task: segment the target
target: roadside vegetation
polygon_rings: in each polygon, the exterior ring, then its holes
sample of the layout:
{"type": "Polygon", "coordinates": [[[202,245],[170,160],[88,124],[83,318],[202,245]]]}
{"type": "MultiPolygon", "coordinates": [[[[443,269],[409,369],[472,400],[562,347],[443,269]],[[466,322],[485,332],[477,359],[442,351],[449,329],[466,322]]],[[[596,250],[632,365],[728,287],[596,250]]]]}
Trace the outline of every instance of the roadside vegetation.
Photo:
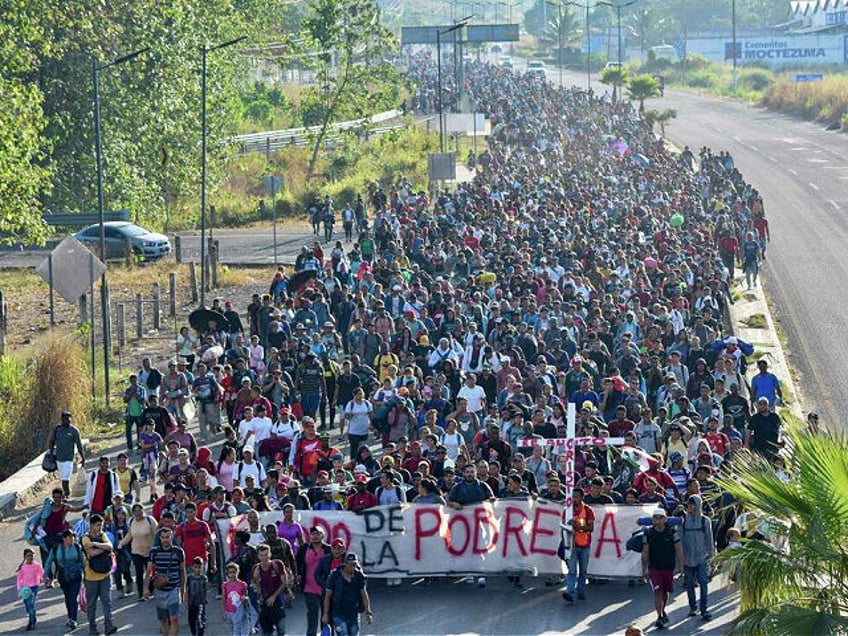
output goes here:
{"type": "Polygon", "coordinates": [[[8,354],[0,358],[0,480],[4,479],[26,464],[44,448],[52,428],[59,422],[61,410],[70,410],[74,415],[76,424],[85,434],[95,417],[84,350],[80,342],[80,335],[66,329],[57,331],[41,340],[38,350],[32,355],[8,354]]]}

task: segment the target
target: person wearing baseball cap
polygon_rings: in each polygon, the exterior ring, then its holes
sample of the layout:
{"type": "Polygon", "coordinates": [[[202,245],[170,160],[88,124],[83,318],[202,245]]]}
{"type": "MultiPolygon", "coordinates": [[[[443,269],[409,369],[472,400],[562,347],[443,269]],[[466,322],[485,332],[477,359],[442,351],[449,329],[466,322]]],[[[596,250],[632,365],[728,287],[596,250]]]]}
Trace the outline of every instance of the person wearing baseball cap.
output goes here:
{"type": "Polygon", "coordinates": [[[373,620],[373,615],[370,598],[367,589],[367,579],[359,564],[357,556],[349,552],[344,556],[343,567],[335,568],[329,578],[325,587],[326,593],[324,597],[322,623],[328,625],[332,622],[336,632],[342,634],[358,634],[360,625],[359,615],[364,608],[367,624],[371,624],[373,620]]]}
{"type": "Polygon", "coordinates": [[[334,557],[334,553],[338,552],[338,562],[335,567],[341,564],[341,559],[344,552],[344,542],[340,549],[331,546],[325,539],[325,531],[321,526],[313,525],[309,530],[309,542],[301,545],[297,552],[295,560],[298,577],[302,582],[304,599],[306,603],[307,627],[306,634],[314,636],[318,633],[321,611],[321,603],[327,578],[332,570],[332,561],[334,557]]]}
{"type": "Polygon", "coordinates": [[[681,542],[675,527],[667,524],[667,513],[663,508],[659,507],[652,511],[652,527],[647,531],[642,552],[642,565],[643,579],[651,584],[654,595],[655,609],[657,613],[656,627],[662,630],[670,621],[666,612],[670,595],[673,591],[673,583],[674,575],[683,572],[684,557],[681,542]]]}

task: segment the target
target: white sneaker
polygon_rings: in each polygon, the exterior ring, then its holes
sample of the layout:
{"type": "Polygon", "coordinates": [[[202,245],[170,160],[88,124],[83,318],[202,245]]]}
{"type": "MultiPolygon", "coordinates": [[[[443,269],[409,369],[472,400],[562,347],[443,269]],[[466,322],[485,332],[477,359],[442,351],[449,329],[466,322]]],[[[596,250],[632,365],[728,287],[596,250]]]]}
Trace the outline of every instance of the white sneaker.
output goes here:
{"type": "Polygon", "coordinates": [[[477,580],[477,584],[478,588],[485,588],[486,586],[486,578],[484,577],[479,577],[477,580]]]}

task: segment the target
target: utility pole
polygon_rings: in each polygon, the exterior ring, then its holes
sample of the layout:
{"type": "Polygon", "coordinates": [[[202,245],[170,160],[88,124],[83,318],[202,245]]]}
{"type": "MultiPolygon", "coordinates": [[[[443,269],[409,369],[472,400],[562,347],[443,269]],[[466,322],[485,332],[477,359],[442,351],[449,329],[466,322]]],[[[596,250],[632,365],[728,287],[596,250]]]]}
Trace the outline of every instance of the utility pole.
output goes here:
{"type": "Polygon", "coordinates": [[[732,60],[733,68],[732,75],[733,91],[736,92],[737,88],[738,71],[737,66],[737,44],[736,21],[736,0],[732,0],[732,60]]]}
{"type": "MultiPolygon", "coordinates": [[[[105,205],[103,183],[102,144],[99,87],[99,75],[100,71],[131,60],[148,51],[150,47],[142,49],[121,57],[107,64],[99,65],[96,60],[92,60],[93,99],[94,103],[95,145],[99,226],[100,255],[105,265],[107,260],[105,233],[105,205]]],[[[110,399],[110,371],[108,289],[106,267],[101,277],[101,313],[103,340],[105,402],[109,407],[110,399]]],[[[92,321],[92,363],[94,360],[94,297],[90,297],[92,321]]]]}
{"type": "Polygon", "coordinates": [[[214,46],[205,45],[201,47],[202,62],[201,69],[201,124],[202,128],[201,159],[201,243],[200,247],[201,275],[200,305],[204,308],[207,285],[206,254],[206,229],[207,199],[206,195],[207,181],[207,57],[210,52],[234,45],[244,40],[247,36],[243,36],[214,46]]]}

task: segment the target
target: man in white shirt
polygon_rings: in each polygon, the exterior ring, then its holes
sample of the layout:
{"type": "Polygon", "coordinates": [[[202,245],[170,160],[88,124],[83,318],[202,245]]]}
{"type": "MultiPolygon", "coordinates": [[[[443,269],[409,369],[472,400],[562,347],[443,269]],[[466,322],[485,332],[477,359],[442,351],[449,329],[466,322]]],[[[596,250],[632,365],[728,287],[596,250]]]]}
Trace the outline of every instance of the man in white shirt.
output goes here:
{"type": "Polygon", "coordinates": [[[457,397],[464,398],[467,402],[467,410],[476,415],[482,422],[482,417],[485,415],[486,395],[482,387],[476,384],[476,375],[473,373],[468,373],[465,380],[465,384],[459,391],[457,397]]]}
{"type": "Polygon", "coordinates": [[[238,426],[238,437],[242,446],[247,442],[248,437],[254,433],[254,411],[252,407],[245,407],[243,411],[243,418],[238,426]]]}
{"type": "Polygon", "coordinates": [[[254,483],[259,484],[264,488],[266,485],[266,476],[264,467],[261,463],[254,461],[254,450],[252,446],[248,445],[242,449],[243,460],[237,464],[236,471],[234,476],[243,489],[247,486],[246,478],[251,475],[254,479],[254,483]]]}
{"type": "Polygon", "coordinates": [[[273,422],[267,415],[266,408],[264,404],[259,404],[256,408],[256,414],[252,421],[252,430],[253,434],[249,442],[256,449],[260,449],[262,442],[270,438],[273,426],[273,422]]]}

